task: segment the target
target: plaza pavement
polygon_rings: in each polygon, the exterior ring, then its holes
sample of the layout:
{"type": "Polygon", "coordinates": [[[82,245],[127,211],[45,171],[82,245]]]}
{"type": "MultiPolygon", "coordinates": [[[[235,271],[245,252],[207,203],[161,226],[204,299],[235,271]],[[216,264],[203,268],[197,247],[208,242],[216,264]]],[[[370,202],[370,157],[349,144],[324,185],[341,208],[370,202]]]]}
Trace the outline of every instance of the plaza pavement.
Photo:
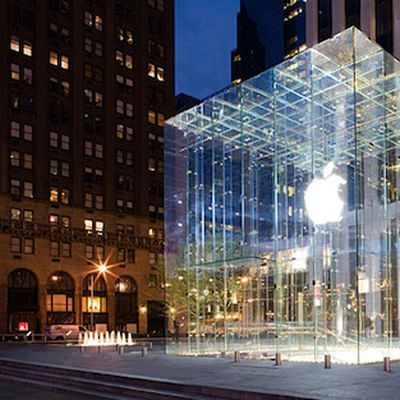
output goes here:
{"type": "Polygon", "coordinates": [[[276,367],[272,361],[243,360],[239,363],[234,363],[231,357],[225,358],[170,356],[165,355],[160,352],[150,353],[142,359],[138,351],[119,355],[115,350],[108,349],[99,354],[96,348],[86,349],[84,353],[80,353],[78,348],[72,347],[8,344],[0,344],[0,358],[6,358],[86,369],[90,369],[107,372],[166,379],[191,384],[213,386],[242,390],[246,390],[311,399],[380,399],[400,399],[400,364],[394,363],[391,374],[383,372],[382,364],[375,364],[360,366],[333,365],[331,370],[325,370],[321,364],[309,363],[285,363],[276,367]]]}

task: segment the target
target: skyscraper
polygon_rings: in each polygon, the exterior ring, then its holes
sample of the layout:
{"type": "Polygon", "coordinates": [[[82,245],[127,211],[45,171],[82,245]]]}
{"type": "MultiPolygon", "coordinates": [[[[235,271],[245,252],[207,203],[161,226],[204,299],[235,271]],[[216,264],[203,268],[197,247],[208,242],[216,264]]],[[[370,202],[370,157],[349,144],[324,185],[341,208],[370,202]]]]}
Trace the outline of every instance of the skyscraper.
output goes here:
{"type": "Polygon", "coordinates": [[[398,57],[400,56],[400,36],[396,34],[400,27],[400,3],[392,0],[256,0],[241,0],[241,7],[238,16],[238,31],[237,48],[232,53],[232,82],[237,83],[257,74],[266,69],[318,43],[327,39],[351,26],[355,26],[360,29],[389,52],[398,57]]]}
{"type": "Polygon", "coordinates": [[[43,330],[50,323],[77,323],[100,328],[123,329],[144,333],[161,330],[164,325],[160,316],[163,280],[160,271],[163,247],[163,125],[165,117],[174,114],[174,0],[143,0],[139,2],[124,0],[67,0],[29,1],[11,0],[0,4],[1,65],[0,84],[2,88],[0,95],[1,150],[0,155],[0,331],[43,330]],[[106,266],[107,272],[99,274],[99,265],[106,266]]]}

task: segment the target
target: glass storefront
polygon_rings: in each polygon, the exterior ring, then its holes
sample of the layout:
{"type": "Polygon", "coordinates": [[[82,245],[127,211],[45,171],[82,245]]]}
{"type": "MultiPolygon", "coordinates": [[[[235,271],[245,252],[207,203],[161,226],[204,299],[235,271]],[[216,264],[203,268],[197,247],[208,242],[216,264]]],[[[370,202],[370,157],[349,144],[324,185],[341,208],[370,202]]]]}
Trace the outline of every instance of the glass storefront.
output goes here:
{"type": "Polygon", "coordinates": [[[268,357],[280,352],[285,360],[320,361],[327,352],[334,362],[357,363],[381,361],[384,355],[400,360],[398,238],[400,227],[400,141],[400,63],[355,28],[350,29],[237,86],[230,87],[166,122],[165,137],[166,300],[168,305],[169,332],[180,332],[167,347],[170,354],[213,354],[242,350],[256,357],[268,357]]]}

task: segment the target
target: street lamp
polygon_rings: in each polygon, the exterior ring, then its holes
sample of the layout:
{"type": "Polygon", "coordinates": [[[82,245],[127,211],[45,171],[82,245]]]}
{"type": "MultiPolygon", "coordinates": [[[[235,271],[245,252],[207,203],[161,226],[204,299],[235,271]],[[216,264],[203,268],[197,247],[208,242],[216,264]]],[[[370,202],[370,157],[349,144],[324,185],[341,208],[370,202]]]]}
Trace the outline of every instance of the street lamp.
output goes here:
{"type": "MultiPolygon", "coordinates": [[[[94,291],[95,277],[93,272],[90,276],[91,278],[91,292],[90,311],[90,320],[91,330],[94,331],[94,291]]],[[[98,274],[102,274],[106,272],[108,267],[104,264],[100,264],[98,265],[97,266],[98,274]]]]}

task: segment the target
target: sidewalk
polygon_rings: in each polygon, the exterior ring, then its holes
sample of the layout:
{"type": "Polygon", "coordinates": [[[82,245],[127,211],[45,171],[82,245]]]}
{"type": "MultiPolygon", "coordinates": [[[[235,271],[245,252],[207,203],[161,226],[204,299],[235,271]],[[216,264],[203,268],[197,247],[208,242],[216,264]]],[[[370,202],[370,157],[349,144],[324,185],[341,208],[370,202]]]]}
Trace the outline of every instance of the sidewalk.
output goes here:
{"type": "Polygon", "coordinates": [[[118,355],[116,351],[110,349],[98,354],[96,348],[88,349],[83,353],[79,353],[79,348],[48,347],[37,345],[19,345],[1,344],[0,349],[0,357],[36,362],[116,373],[159,378],[193,384],[256,391],[272,394],[282,394],[314,399],[397,399],[400,392],[400,364],[393,364],[393,373],[384,373],[381,364],[357,366],[333,365],[331,370],[325,370],[321,364],[305,363],[285,363],[277,368],[271,361],[244,360],[236,364],[229,358],[187,357],[168,356],[157,353],[150,353],[142,359],[138,352],[118,355]]]}

